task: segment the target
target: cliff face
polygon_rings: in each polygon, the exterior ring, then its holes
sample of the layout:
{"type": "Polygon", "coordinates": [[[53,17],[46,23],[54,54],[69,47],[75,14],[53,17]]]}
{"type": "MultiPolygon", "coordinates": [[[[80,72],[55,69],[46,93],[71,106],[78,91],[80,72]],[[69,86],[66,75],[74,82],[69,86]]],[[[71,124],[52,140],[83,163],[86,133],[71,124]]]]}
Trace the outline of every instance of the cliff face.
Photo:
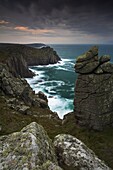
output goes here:
{"type": "Polygon", "coordinates": [[[9,59],[6,61],[8,62],[6,62],[10,72],[14,75],[12,76],[18,77],[19,74],[21,78],[22,77],[27,77],[32,78],[34,74],[34,73],[31,72],[28,68],[28,67],[27,63],[22,55],[18,56],[20,57],[16,56],[17,57],[13,56],[9,59]]]}
{"type": "Polygon", "coordinates": [[[54,64],[61,60],[57,54],[52,48],[48,47],[46,47],[39,49],[35,49],[37,53],[37,55],[34,55],[31,50],[31,56],[29,55],[26,57],[25,58],[29,66],[38,65],[43,65],[54,64]]]}
{"type": "Polygon", "coordinates": [[[113,64],[109,62],[110,58],[111,57],[106,55],[99,58],[98,55],[98,48],[96,47],[91,48],[89,51],[82,55],[77,58],[75,66],[75,70],[78,74],[78,76],[75,87],[75,91],[74,108],[75,116],[79,125],[98,130],[102,130],[103,128],[107,126],[111,126],[113,123],[113,64]]]}
{"type": "Polygon", "coordinates": [[[0,62],[7,63],[8,68],[9,66],[9,71],[15,76],[17,77],[19,75],[22,77],[33,77],[34,74],[28,69],[28,66],[39,65],[43,65],[54,64],[61,60],[60,59],[56,52],[51,48],[50,47],[46,47],[39,49],[33,48],[25,45],[13,44],[0,44],[0,62]]]}
{"type": "Polygon", "coordinates": [[[19,78],[14,77],[9,71],[7,66],[4,64],[0,64],[0,93],[4,95],[7,99],[7,96],[10,96],[10,99],[8,101],[8,106],[12,107],[13,109],[23,113],[26,114],[28,113],[31,106],[37,106],[43,108],[48,108],[48,101],[46,96],[41,92],[40,92],[36,95],[33,91],[29,85],[26,81],[26,80],[19,78]]]}

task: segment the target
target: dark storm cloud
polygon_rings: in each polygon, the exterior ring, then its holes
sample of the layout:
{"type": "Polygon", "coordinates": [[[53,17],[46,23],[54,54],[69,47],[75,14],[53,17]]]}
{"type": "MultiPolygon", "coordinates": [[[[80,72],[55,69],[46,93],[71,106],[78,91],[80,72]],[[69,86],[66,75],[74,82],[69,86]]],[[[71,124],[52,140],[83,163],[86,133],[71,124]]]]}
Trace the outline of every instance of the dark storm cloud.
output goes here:
{"type": "Polygon", "coordinates": [[[105,36],[113,34],[113,12],[112,8],[113,6],[113,2],[112,0],[102,1],[97,0],[93,1],[85,0],[53,0],[0,0],[0,19],[10,23],[12,27],[13,26],[19,25],[27,27],[30,29],[62,29],[67,30],[67,29],[71,31],[74,36],[74,31],[81,31],[88,34],[102,35],[105,36]]]}

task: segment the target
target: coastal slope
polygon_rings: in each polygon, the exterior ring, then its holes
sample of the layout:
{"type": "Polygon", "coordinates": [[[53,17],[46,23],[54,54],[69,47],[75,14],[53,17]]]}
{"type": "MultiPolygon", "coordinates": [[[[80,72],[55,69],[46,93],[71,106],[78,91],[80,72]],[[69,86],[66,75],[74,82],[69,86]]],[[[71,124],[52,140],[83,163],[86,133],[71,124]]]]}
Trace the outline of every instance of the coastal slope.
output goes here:
{"type": "MultiPolygon", "coordinates": [[[[91,158],[91,162],[87,162],[87,166],[91,166],[95,167],[95,160],[98,161],[97,157],[93,154],[91,157],[90,151],[87,153],[88,147],[85,151],[83,149],[85,145],[82,143],[83,148],[81,150],[77,150],[76,147],[81,146],[81,142],[75,142],[79,139],[82,141],[98,155],[100,159],[104,160],[111,167],[113,167],[113,161],[112,157],[113,153],[113,138],[112,136],[113,132],[112,128],[98,133],[91,131],[87,128],[85,129],[77,124],[75,117],[75,113],[71,113],[65,116],[63,121],[59,119],[57,113],[53,112],[49,109],[47,97],[41,91],[37,94],[33,91],[26,81],[17,72],[17,76],[14,76],[9,69],[6,61],[10,57],[6,55],[1,57],[2,61],[0,63],[0,137],[0,152],[2,153],[0,165],[1,169],[5,167],[11,166],[10,169],[15,169],[16,163],[18,157],[20,158],[20,162],[18,162],[18,167],[26,166],[26,163],[28,163],[26,168],[30,169],[29,167],[32,163],[34,164],[34,157],[31,156],[35,154],[37,161],[42,161],[41,164],[36,163],[36,167],[34,166],[34,169],[38,168],[48,170],[54,169],[61,170],[62,167],[65,170],[72,170],[74,165],[81,166],[75,168],[84,168],[85,157],[82,157],[84,152],[91,158]],[[43,134],[43,130],[39,131],[38,125],[35,123],[41,124],[46,130],[52,141],[57,134],[58,136],[55,139],[54,147],[56,148],[56,152],[53,153],[53,148],[51,151],[51,144],[49,144],[47,138],[43,134]],[[42,152],[38,152],[37,148],[41,147],[41,145],[38,146],[38,142],[39,140],[44,147],[45,148],[41,148],[42,152]],[[55,159],[59,162],[57,162],[50,158],[55,154],[55,159]],[[78,151],[78,156],[76,161],[76,154],[78,151]],[[47,150],[49,151],[48,155],[45,154],[47,150]],[[24,146],[24,150],[19,149],[24,146]],[[37,122],[30,125],[31,122],[37,122]],[[17,143],[13,146],[11,144],[13,143],[17,143]],[[44,158],[44,162],[39,156],[42,158],[44,158]],[[63,135],[59,135],[60,133],[65,134],[63,135]],[[23,158],[21,155],[24,155],[24,160],[23,158]],[[62,147],[60,145],[62,141],[62,147]],[[14,132],[17,133],[10,134],[14,132]],[[58,166],[60,164],[61,168],[58,166]],[[65,135],[66,134],[71,134],[69,135],[65,135]],[[92,156],[94,159],[92,160],[92,156]],[[72,156],[75,155],[75,157],[72,156]]],[[[97,165],[103,167],[103,166],[109,169],[106,165],[101,162],[97,165]]],[[[105,58],[100,60],[105,60],[106,56],[105,58]]]]}

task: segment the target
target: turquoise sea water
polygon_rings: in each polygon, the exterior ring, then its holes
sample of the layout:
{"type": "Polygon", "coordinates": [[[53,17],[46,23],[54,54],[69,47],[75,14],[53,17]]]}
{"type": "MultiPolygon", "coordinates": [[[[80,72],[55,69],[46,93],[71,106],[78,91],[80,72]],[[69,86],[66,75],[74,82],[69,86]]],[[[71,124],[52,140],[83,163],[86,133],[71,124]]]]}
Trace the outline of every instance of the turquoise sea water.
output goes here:
{"type": "MultiPolygon", "coordinates": [[[[54,65],[42,66],[34,66],[29,68],[37,74],[37,75],[32,78],[28,79],[27,80],[30,85],[37,94],[38,91],[42,91],[47,95],[48,99],[48,103],[51,110],[57,112],[60,118],[63,118],[64,115],[72,111],[73,109],[74,89],[76,79],[77,75],[74,70],[74,65],[77,57],[85,52],[90,49],[93,45],[49,45],[56,50],[59,56],[61,57],[62,61],[54,65]]],[[[113,63],[113,45],[98,45],[99,47],[99,56],[106,54],[108,54],[111,56],[111,60],[113,63]]]]}

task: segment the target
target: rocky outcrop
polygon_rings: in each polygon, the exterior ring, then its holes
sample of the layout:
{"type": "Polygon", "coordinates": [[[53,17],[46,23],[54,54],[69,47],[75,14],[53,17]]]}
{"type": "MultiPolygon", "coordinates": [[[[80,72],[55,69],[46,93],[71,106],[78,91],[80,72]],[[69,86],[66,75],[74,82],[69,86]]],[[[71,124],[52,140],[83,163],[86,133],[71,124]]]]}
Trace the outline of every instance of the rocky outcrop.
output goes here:
{"type": "Polygon", "coordinates": [[[31,52],[32,58],[29,54],[26,58],[25,56],[25,61],[26,59],[27,63],[29,66],[42,65],[54,64],[61,60],[57,54],[56,51],[55,52],[52,48],[48,47],[46,47],[39,49],[34,49],[36,50],[36,54],[38,55],[34,55],[31,50],[31,52]]]}
{"type": "Polygon", "coordinates": [[[70,135],[63,134],[59,134],[61,135],[56,136],[54,142],[54,147],[55,145],[56,152],[58,159],[59,165],[66,170],[76,170],[74,169],[81,170],[109,170],[111,169],[107,166],[99,159],[97,157],[92,150],[89,149],[86,145],[76,138],[70,135]]]}
{"type": "Polygon", "coordinates": [[[24,128],[19,132],[16,132],[12,134],[5,136],[0,137],[0,170],[8,169],[13,170],[37,170],[35,169],[42,170],[62,170],[58,165],[56,157],[52,143],[42,126],[37,124],[38,123],[33,122],[24,128]]]}
{"type": "Polygon", "coordinates": [[[76,138],[70,135],[63,134],[55,136],[54,142],[53,144],[43,127],[35,122],[32,122],[21,130],[20,132],[16,132],[9,135],[1,136],[0,139],[0,170],[8,169],[13,170],[67,170],[76,170],[74,169],[83,170],[110,170],[110,168],[105,165],[101,160],[97,158],[93,151],[92,151],[83,143],[76,138]]]}
{"type": "Polygon", "coordinates": [[[4,64],[0,64],[0,91],[6,98],[8,106],[15,110],[25,114],[29,113],[29,109],[31,106],[35,106],[43,108],[49,108],[48,105],[48,101],[46,96],[41,92],[40,92],[36,95],[31,88],[25,79],[17,78],[12,75],[9,71],[7,66],[4,64]],[[10,100],[9,98],[8,101],[6,96],[10,96],[10,100]]]}
{"type": "Polygon", "coordinates": [[[75,70],[78,74],[79,72],[77,79],[75,87],[75,88],[74,111],[77,122],[80,126],[83,126],[97,130],[101,130],[105,127],[107,126],[111,126],[113,123],[113,64],[109,62],[110,60],[110,56],[108,55],[101,56],[99,59],[98,52],[98,48],[96,47],[92,47],[89,51],[82,55],[77,58],[75,66],[75,70]]]}
{"type": "Polygon", "coordinates": [[[56,63],[61,60],[59,56],[57,54],[52,48],[48,47],[49,46],[40,49],[34,48],[26,45],[12,44],[0,44],[0,62],[6,63],[9,69],[9,70],[13,75],[14,76],[18,77],[19,74],[22,77],[33,77],[34,74],[28,69],[28,66],[41,65],[55,64],[56,63]]]}

